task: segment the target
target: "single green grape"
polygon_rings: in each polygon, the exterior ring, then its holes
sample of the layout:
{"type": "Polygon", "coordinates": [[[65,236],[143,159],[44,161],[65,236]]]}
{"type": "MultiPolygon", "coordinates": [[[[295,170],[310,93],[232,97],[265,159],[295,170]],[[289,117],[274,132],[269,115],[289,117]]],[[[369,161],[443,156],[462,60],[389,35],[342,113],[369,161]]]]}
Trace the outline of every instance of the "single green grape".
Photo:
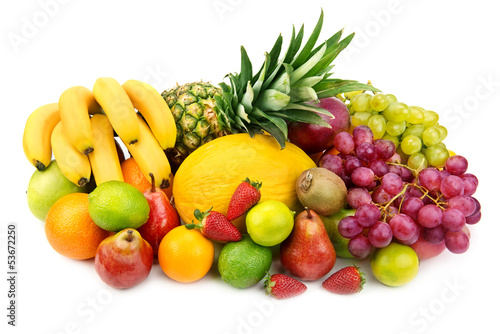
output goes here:
{"type": "Polygon", "coordinates": [[[344,93],[344,96],[345,98],[350,100],[355,96],[364,92],[360,90],[361,91],[353,91],[344,93]]]}
{"type": "Polygon", "coordinates": [[[370,101],[372,97],[372,95],[365,93],[361,93],[356,95],[351,99],[351,107],[353,111],[358,112],[365,112],[370,111],[371,107],[370,106],[370,101]]]}
{"type": "Polygon", "coordinates": [[[436,124],[439,120],[439,116],[438,113],[435,112],[430,110],[425,110],[424,115],[425,113],[425,119],[423,123],[423,124],[426,128],[429,127],[436,125],[436,124]]]}
{"type": "Polygon", "coordinates": [[[424,169],[428,167],[428,163],[426,157],[425,159],[425,155],[419,152],[413,154],[408,158],[407,165],[411,168],[416,170],[420,170],[424,169]]]}
{"type": "Polygon", "coordinates": [[[400,146],[403,152],[408,155],[411,155],[420,151],[422,147],[422,142],[420,138],[414,135],[409,135],[405,137],[402,139],[400,146]]]}
{"type": "Polygon", "coordinates": [[[438,124],[434,126],[440,131],[440,141],[442,141],[447,138],[448,133],[447,129],[443,126],[438,124]]]}
{"type": "Polygon", "coordinates": [[[423,144],[429,147],[438,144],[441,140],[441,132],[434,126],[432,126],[425,129],[422,134],[422,138],[423,144]]]}
{"type": "Polygon", "coordinates": [[[406,127],[406,123],[405,121],[401,122],[388,121],[386,125],[386,131],[389,135],[394,136],[398,136],[402,134],[405,131],[406,127]]]}
{"type": "Polygon", "coordinates": [[[393,142],[396,148],[397,147],[399,146],[399,140],[397,136],[393,136],[389,134],[386,132],[386,134],[381,138],[385,140],[389,140],[393,142]]]}
{"type": "Polygon", "coordinates": [[[388,106],[389,102],[389,101],[385,95],[378,93],[380,94],[376,94],[371,98],[370,103],[370,105],[373,110],[378,112],[382,111],[388,106]]]}
{"type": "Polygon", "coordinates": [[[372,115],[370,112],[357,112],[352,116],[351,121],[352,125],[356,127],[356,126],[361,125],[367,125],[369,120],[372,115]]]}
{"type": "Polygon", "coordinates": [[[369,126],[373,133],[374,137],[374,139],[380,139],[385,134],[386,130],[386,123],[385,118],[381,115],[374,115],[369,118],[367,125],[369,126]]]}
{"type": "Polygon", "coordinates": [[[418,136],[416,137],[422,138],[423,130],[424,132],[425,128],[422,124],[413,124],[415,125],[408,126],[404,132],[402,136],[402,138],[407,137],[405,136],[411,135],[418,136]]]}
{"type": "Polygon", "coordinates": [[[410,115],[407,120],[408,123],[415,124],[419,124],[425,121],[425,109],[417,106],[410,106],[410,115]]]}
{"type": "Polygon", "coordinates": [[[397,99],[395,95],[391,94],[385,94],[385,95],[388,100],[388,102],[389,104],[393,102],[397,102],[397,99]]]}
{"type": "Polygon", "coordinates": [[[448,159],[450,155],[448,150],[440,144],[428,147],[425,151],[425,156],[427,160],[429,165],[436,167],[443,167],[447,159],[448,159]]]}
{"type": "Polygon", "coordinates": [[[383,113],[387,120],[392,121],[399,122],[406,121],[410,115],[410,111],[409,107],[405,104],[401,102],[391,102],[387,107],[383,112],[383,113]]]}

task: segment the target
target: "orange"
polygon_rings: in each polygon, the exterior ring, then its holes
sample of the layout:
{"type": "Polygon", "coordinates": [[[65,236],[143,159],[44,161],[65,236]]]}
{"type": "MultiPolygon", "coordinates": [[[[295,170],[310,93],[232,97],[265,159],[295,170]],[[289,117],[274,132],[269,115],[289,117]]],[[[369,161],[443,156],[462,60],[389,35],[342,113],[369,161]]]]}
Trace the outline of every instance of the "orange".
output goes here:
{"type": "Polygon", "coordinates": [[[189,230],[183,225],[173,229],[165,235],[160,244],[158,252],[158,260],[162,269],[167,276],[176,281],[186,283],[192,282],[200,279],[206,275],[212,266],[214,258],[214,246],[212,241],[208,239],[199,231],[194,229],[189,230]]]}
{"type": "Polygon", "coordinates": [[[62,255],[74,259],[82,260],[93,258],[96,254],[97,249],[102,240],[109,236],[109,232],[102,229],[95,224],[90,217],[88,210],[88,194],[82,193],[74,193],[63,196],[50,208],[45,221],[45,231],[47,239],[52,248],[62,255]]]}
{"type": "MultiPolygon", "coordinates": [[[[137,163],[134,158],[130,157],[121,163],[122,172],[125,182],[131,184],[140,191],[143,192],[151,188],[152,185],[150,181],[144,174],[137,163]]],[[[170,182],[170,187],[161,190],[167,195],[167,198],[171,199],[172,195],[173,176],[171,173],[170,182]]]]}

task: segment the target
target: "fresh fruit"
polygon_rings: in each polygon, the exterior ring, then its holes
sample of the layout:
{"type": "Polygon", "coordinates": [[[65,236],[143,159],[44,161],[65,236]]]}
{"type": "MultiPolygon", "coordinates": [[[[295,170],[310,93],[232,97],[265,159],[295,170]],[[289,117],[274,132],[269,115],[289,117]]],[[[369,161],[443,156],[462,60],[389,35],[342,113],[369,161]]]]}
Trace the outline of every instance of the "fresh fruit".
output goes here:
{"type": "Polygon", "coordinates": [[[71,193],[60,198],[50,209],[45,220],[45,233],[48,241],[52,248],[62,255],[74,259],[83,260],[93,258],[96,254],[97,249],[99,245],[105,238],[109,236],[109,232],[102,229],[93,222],[88,211],[89,206],[88,199],[88,195],[83,193],[71,193]]]}
{"type": "Polygon", "coordinates": [[[59,168],[65,177],[76,185],[83,187],[90,182],[91,172],[91,166],[87,156],[76,149],[69,141],[64,132],[63,125],[60,121],[55,127],[51,135],[51,144],[54,156],[58,163],[59,168]]]}
{"type": "Polygon", "coordinates": [[[31,164],[37,168],[37,170],[42,171],[51,163],[52,156],[51,139],[51,135],[54,128],[60,121],[60,115],[57,103],[51,103],[38,108],[30,114],[26,122],[23,137],[23,149],[26,157],[31,164]]]}
{"type": "Polygon", "coordinates": [[[307,207],[319,214],[327,216],[332,215],[339,211],[345,206],[346,202],[347,190],[345,184],[339,176],[332,172],[324,168],[316,167],[303,171],[296,181],[296,190],[298,198],[304,207],[307,207]]]}
{"type": "Polygon", "coordinates": [[[243,182],[240,183],[231,197],[228,208],[227,218],[231,221],[238,218],[244,214],[253,206],[258,203],[261,197],[260,189],[262,185],[262,182],[252,181],[247,177],[243,182]]]}
{"type": "Polygon", "coordinates": [[[91,190],[89,186],[83,187],[79,187],[67,179],[61,172],[58,166],[57,161],[53,160],[43,171],[36,170],[32,175],[29,182],[27,192],[27,201],[29,209],[36,218],[44,222],[48,212],[48,211],[57,200],[66,195],[71,193],[88,192],[91,190]]]}
{"type": "Polygon", "coordinates": [[[294,276],[302,280],[311,281],[319,279],[328,273],[333,267],[336,261],[336,252],[329,238],[325,228],[319,216],[313,210],[307,209],[296,216],[293,230],[289,237],[280,245],[280,257],[283,268],[294,276]]]}
{"type": "Polygon", "coordinates": [[[147,278],[151,270],[154,258],[152,248],[148,242],[141,237],[140,233],[133,229],[125,229],[115,234],[108,237],[99,244],[95,259],[95,269],[100,278],[107,284],[115,288],[120,289],[130,288],[139,284],[147,278]]]}
{"type": "Polygon", "coordinates": [[[176,126],[174,118],[168,106],[156,89],[147,83],[139,80],[127,80],[122,86],[133,105],[140,113],[144,118],[150,127],[152,132],[163,150],[174,147],[176,139],[176,126]]]}
{"type": "Polygon", "coordinates": [[[150,207],[149,216],[148,220],[137,230],[141,235],[143,239],[147,241],[152,246],[154,256],[158,254],[158,249],[161,241],[166,234],[175,227],[180,226],[180,220],[176,210],[171,204],[165,193],[157,189],[154,185],[154,176],[151,172],[150,176],[152,180],[152,184],[151,188],[145,191],[144,195],[150,207]]]}
{"type": "Polygon", "coordinates": [[[260,245],[269,247],[277,245],[286,239],[290,234],[294,225],[294,212],[292,211],[282,202],[274,200],[267,200],[261,202],[256,205],[247,213],[246,220],[246,225],[247,231],[253,241],[260,245]]]}
{"type": "Polygon", "coordinates": [[[182,226],[178,226],[170,231],[162,240],[158,252],[158,257],[159,263],[164,273],[170,278],[178,282],[187,283],[196,281],[204,277],[208,272],[213,264],[214,256],[214,246],[212,241],[203,236],[201,232],[197,230],[190,230],[182,226]]]}
{"type": "Polygon", "coordinates": [[[391,286],[401,286],[408,283],[416,277],[419,269],[419,260],[417,255],[413,249],[409,246],[403,245],[396,242],[394,242],[383,248],[376,249],[371,258],[370,263],[373,274],[377,280],[386,285],[391,286]]]}
{"type": "Polygon", "coordinates": [[[270,295],[277,299],[285,299],[297,296],[303,294],[307,290],[307,286],[301,282],[287,275],[278,273],[272,275],[268,274],[265,279],[264,284],[266,290],[266,294],[270,295]]]}
{"type": "Polygon", "coordinates": [[[144,224],[148,220],[150,209],[148,202],[144,195],[134,187],[124,182],[118,181],[108,181],[99,185],[88,195],[89,203],[89,213],[95,224],[108,231],[117,232],[124,229],[129,228],[137,229],[144,224]]]}
{"type": "Polygon", "coordinates": [[[244,235],[241,241],[235,242],[230,242],[224,245],[219,255],[218,262],[218,270],[223,281],[237,288],[247,288],[253,286],[263,279],[271,267],[272,259],[272,252],[270,248],[259,245],[252,240],[248,235],[244,235]]]}
{"type": "Polygon", "coordinates": [[[204,212],[196,209],[194,213],[195,218],[201,223],[197,224],[193,223],[184,225],[186,228],[191,229],[198,228],[204,236],[214,241],[219,242],[237,241],[241,240],[241,234],[237,228],[222,214],[210,209],[204,212]]]}
{"type": "Polygon", "coordinates": [[[421,233],[416,241],[412,244],[410,246],[416,253],[420,261],[421,261],[433,258],[441,254],[446,248],[444,240],[437,244],[433,244],[427,241],[424,237],[422,233],[421,233]]]}
{"type": "MultiPolygon", "coordinates": [[[[241,175],[245,175],[253,180],[258,180],[266,186],[261,189],[261,201],[272,199],[281,201],[292,210],[300,210],[301,206],[295,191],[295,181],[302,171],[315,166],[314,162],[300,149],[293,144],[287,143],[283,150],[271,136],[256,134],[253,138],[248,134],[243,133],[220,137],[201,147],[191,154],[182,164],[176,173],[173,191],[176,207],[182,220],[188,222],[194,220],[194,209],[199,208],[208,208],[213,206],[213,210],[226,214],[228,209],[228,204],[235,188],[241,183],[241,175]]],[[[241,217],[233,222],[240,230],[244,231],[244,219],[241,217]]]]}
{"type": "Polygon", "coordinates": [[[329,115],[323,114],[318,114],[329,126],[300,122],[288,122],[288,137],[290,141],[302,149],[308,154],[312,154],[322,152],[332,146],[335,135],[341,132],[348,131],[350,127],[350,117],[348,108],[341,100],[335,97],[320,99],[319,103],[315,103],[314,106],[321,108],[329,112],[329,115]]]}
{"type": "Polygon", "coordinates": [[[88,156],[96,185],[112,180],[124,181],[119,159],[116,142],[114,141],[113,129],[106,115],[97,114],[92,117],[90,121],[94,145],[93,151],[88,154],[88,156]]]}
{"type": "Polygon", "coordinates": [[[133,105],[125,90],[123,88],[115,79],[107,77],[103,77],[96,80],[93,87],[93,92],[95,99],[105,112],[115,131],[125,144],[130,145],[134,144],[139,140],[140,132],[137,115],[133,105]]]}
{"type": "Polygon", "coordinates": [[[344,295],[357,293],[361,291],[365,282],[364,275],[356,265],[345,267],[339,270],[334,273],[321,284],[327,290],[333,293],[340,294],[344,295]]]}
{"type": "Polygon", "coordinates": [[[323,24],[323,12],[319,20],[309,39],[301,49],[304,32],[303,26],[297,34],[293,29],[291,42],[285,53],[281,56],[282,38],[281,34],[270,52],[266,53],[264,63],[256,74],[252,74],[252,65],[244,48],[241,48],[241,72],[236,74],[228,74],[230,85],[222,82],[218,87],[202,82],[187,84],[161,93],[174,115],[178,130],[178,136],[175,149],[169,152],[169,156],[174,165],[178,165],[191,153],[202,145],[218,137],[233,133],[247,132],[251,135],[265,131],[275,137],[282,149],[287,139],[287,121],[296,121],[324,125],[328,124],[315,112],[331,114],[325,110],[305,103],[312,101],[359,89],[373,89],[373,87],[349,80],[329,79],[331,63],[353,38],[353,33],[341,41],[342,29],[326,41],[314,48],[323,24]]]}
{"type": "MultiPolygon", "coordinates": [[[[139,190],[139,191],[144,192],[151,188],[152,185],[150,181],[147,177],[141,170],[139,166],[133,157],[129,157],[128,159],[124,160],[121,164],[122,173],[124,178],[124,182],[130,184],[139,190]]],[[[160,189],[162,191],[166,194],[169,201],[172,197],[172,192],[174,175],[170,174],[169,187],[160,189]]]]}
{"type": "Polygon", "coordinates": [[[343,258],[355,258],[350,253],[348,249],[348,245],[349,239],[345,238],[339,233],[338,228],[339,221],[343,218],[347,216],[352,216],[356,213],[354,209],[346,208],[348,209],[343,209],[336,213],[332,215],[328,216],[324,216],[320,215],[320,218],[324,225],[330,240],[334,247],[337,256],[343,258]]]}
{"type": "Polygon", "coordinates": [[[63,131],[69,143],[79,152],[86,155],[93,151],[94,145],[90,121],[90,114],[101,113],[101,108],[94,98],[92,92],[87,88],[79,86],[75,86],[67,89],[60,96],[58,105],[63,131]]]}
{"type": "Polygon", "coordinates": [[[169,184],[171,172],[170,164],[165,154],[146,123],[140,116],[135,115],[138,121],[139,130],[138,141],[133,144],[124,143],[125,145],[139,166],[144,175],[149,175],[149,173],[153,173],[155,177],[155,186],[163,189],[169,187],[169,184]]]}

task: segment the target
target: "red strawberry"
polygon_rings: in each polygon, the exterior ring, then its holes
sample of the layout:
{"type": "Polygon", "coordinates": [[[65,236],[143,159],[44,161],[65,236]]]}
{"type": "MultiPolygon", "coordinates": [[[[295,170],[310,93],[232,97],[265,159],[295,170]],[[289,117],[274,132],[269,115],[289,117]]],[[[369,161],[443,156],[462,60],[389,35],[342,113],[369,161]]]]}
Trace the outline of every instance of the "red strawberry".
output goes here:
{"type": "Polygon", "coordinates": [[[213,212],[211,207],[210,209],[203,213],[197,209],[194,212],[194,217],[200,221],[199,225],[194,223],[184,225],[187,229],[199,228],[201,233],[208,238],[220,242],[237,241],[241,240],[241,234],[237,228],[221,213],[214,211],[213,212]]]}
{"type": "Polygon", "coordinates": [[[278,299],[283,299],[292,297],[297,296],[305,292],[308,288],[303,283],[289,276],[282,274],[276,274],[270,275],[268,274],[264,282],[266,290],[266,294],[269,294],[278,299]]]}
{"type": "Polygon", "coordinates": [[[327,290],[334,293],[341,294],[351,294],[356,293],[361,291],[365,282],[364,275],[356,265],[345,267],[334,273],[327,279],[321,284],[327,290]]]}
{"type": "Polygon", "coordinates": [[[231,221],[241,216],[249,210],[253,206],[258,203],[261,197],[260,188],[262,185],[262,183],[257,181],[252,181],[247,177],[243,182],[239,184],[232,196],[229,203],[228,209],[227,218],[231,221]]]}

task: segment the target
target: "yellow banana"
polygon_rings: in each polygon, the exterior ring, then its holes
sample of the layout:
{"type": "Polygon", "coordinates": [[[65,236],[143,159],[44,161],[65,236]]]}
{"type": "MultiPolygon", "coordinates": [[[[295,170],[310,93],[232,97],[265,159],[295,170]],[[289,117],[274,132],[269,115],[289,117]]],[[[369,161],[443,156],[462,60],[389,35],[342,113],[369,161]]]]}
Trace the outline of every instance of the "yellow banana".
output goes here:
{"type": "Polygon", "coordinates": [[[118,136],[122,139],[124,143],[133,144],[139,140],[139,125],[137,119],[137,115],[133,105],[124,89],[114,78],[103,77],[97,79],[93,88],[93,92],[96,100],[102,107],[109,120],[118,136]]]}
{"type": "Polygon", "coordinates": [[[88,154],[93,175],[97,185],[110,180],[115,180],[124,181],[118,154],[113,132],[113,129],[106,115],[94,115],[90,121],[95,145],[94,147],[94,151],[88,154]]]}
{"type": "Polygon", "coordinates": [[[60,120],[60,116],[57,103],[51,103],[38,108],[29,116],[25,126],[23,137],[23,149],[26,156],[32,165],[42,172],[50,163],[52,158],[51,139],[51,135],[54,128],[60,120]]]}
{"type": "Polygon", "coordinates": [[[86,154],[91,153],[94,147],[90,123],[90,118],[89,114],[101,113],[101,108],[95,100],[91,91],[87,88],[80,86],[75,86],[69,88],[62,93],[59,99],[59,109],[64,132],[71,144],[81,153],[86,154]]]}
{"type": "Polygon", "coordinates": [[[148,177],[149,173],[153,173],[155,180],[155,186],[162,188],[168,188],[171,171],[170,164],[164,152],[145,121],[137,115],[139,126],[139,137],[138,142],[132,145],[125,143],[125,144],[131,155],[136,161],[144,175],[148,177]]]}
{"type": "Polygon", "coordinates": [[[133,105],[142,115],[148,124],[152,132],[162,148],[164,150],[175,146],[177,131],[175,120],[167,104],[162,97],[159,92],[150,85],[148,83],[136,80],[128,80],[122,85],[133,105]]]}
{"type": "Polygon", "coordinates": [[[63,175],[75,184],[81,187],[85,186],[90,180],[91,172],[91,168],[89,160],[87,156],[79,151],[71,144],[64,131],[62,121],[57,124],[52,132],[51,139],[51,143],[54,156],[63,175]]]}

